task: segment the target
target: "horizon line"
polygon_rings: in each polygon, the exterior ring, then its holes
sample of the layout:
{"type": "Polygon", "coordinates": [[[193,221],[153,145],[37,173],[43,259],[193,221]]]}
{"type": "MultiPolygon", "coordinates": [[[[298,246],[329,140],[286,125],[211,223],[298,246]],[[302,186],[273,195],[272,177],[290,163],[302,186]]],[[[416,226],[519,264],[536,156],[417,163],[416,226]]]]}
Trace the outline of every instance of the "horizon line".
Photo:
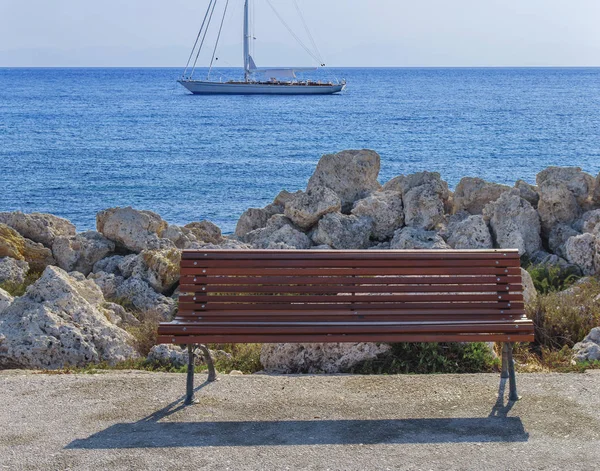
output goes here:
{"type": "MultiPolygon", "coordinates": [[[[315,70],[326,69],[550,69],[548,68],[557,69],[561,68],[568,69],[579,69],[600,68],[600,65],[484,65],[456,65],[426,66],[397,66],[393,65],[385,66],[332,66],[318,68],[315,70]]],[[[83,66],[79,65],[55,66],[20,66],[0,65],[0,69],[185,69],[181,66],[83,66]]],[[[226,67],[213,67],[213,69],[228,69],[235,70],[244,68],[241,66],[228,66],[226,67]]],[[[210,67],[197,67],[197,69],[207,69],[210,67]]],[[[274,68],[277,66],[268,66],[274,68]]]]}

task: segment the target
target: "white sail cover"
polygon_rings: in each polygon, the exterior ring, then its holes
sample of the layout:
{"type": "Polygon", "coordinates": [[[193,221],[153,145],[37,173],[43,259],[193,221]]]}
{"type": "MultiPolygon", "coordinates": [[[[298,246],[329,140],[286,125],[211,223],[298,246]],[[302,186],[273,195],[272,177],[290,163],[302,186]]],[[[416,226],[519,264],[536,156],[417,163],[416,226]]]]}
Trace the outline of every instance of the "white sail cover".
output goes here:
{"type": "Polygon", "coordinates": [[[252,57],[249,55],[249,71],[256,76],[257,75],[266,80],[273,78],[288,78],[292,79],[296,78],[296,72],[300,72],[311,71],[317,70],[317,67],[303,68],[299,67],[291,68],[258,68],[255,63],[252,57]]]}

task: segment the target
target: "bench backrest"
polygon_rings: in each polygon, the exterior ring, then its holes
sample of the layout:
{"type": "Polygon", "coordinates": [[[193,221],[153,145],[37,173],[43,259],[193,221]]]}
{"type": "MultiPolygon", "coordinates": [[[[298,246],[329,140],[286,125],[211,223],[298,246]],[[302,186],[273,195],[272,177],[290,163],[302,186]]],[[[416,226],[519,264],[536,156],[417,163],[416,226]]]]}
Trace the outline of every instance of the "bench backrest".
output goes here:
{"type": "Polygon", "coordinates": [[[181,266],[180,297],[178,319],[193,321],[284,321],[311,320],[336,322],[369,320],[373,321],[448,320],[488,319],[494,321],[522,318],[524,309],[519,253],[515,250],[443,251],[308,251],[231,250],[198,251],[183,251],[181,266]]]}

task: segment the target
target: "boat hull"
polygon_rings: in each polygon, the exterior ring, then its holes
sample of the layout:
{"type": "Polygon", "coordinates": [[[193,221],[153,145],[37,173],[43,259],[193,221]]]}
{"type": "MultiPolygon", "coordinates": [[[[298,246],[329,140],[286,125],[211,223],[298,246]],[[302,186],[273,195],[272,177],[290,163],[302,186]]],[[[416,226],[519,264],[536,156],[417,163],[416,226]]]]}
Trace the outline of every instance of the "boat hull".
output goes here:
{"type": "Polygon", "coordinates": [[[262,95],[325,95],[339,93],[345,88],[345,84],[319,85],[295,85],[279,84],[257,83],[227,83],[183,80],[177,81],[190,92],[197,95],[206,94],[222,94],[245,95],[261,94],[262,95]]]}

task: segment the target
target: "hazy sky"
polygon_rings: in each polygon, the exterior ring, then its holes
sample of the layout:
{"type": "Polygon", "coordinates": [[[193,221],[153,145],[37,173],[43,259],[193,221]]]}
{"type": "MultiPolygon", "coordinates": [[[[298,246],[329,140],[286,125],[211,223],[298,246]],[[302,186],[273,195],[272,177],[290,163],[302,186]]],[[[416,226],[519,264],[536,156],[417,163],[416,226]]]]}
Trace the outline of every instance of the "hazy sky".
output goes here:
{"type": "MultiPolygon", "coordinates": [[[[600,0],[297,0],[321,51],[329,66],[600,66],[600,0]]],[[[0,66],[184,66],[209,0],[0,0],[0,66]]],[[[277,19],[264,0],[253,0],[256,4],[255,58],[258,65],[309,65],[314,62],[297,44],[277,19]]],[[[230,0],[218,54],[220,65],[241,66],[241,28],[243,0],[230,0]]],[[[281,14],[302,39],[310,44],[291,0],[271,0],[281,14]]],[[[221,13],[226,0],[220,0],[216,11],[221,13]]],[[[202,57],[205,64],[209,54],[202,57]]],[[[220,17],[214,23],[217,28],[220,17]]]]}

